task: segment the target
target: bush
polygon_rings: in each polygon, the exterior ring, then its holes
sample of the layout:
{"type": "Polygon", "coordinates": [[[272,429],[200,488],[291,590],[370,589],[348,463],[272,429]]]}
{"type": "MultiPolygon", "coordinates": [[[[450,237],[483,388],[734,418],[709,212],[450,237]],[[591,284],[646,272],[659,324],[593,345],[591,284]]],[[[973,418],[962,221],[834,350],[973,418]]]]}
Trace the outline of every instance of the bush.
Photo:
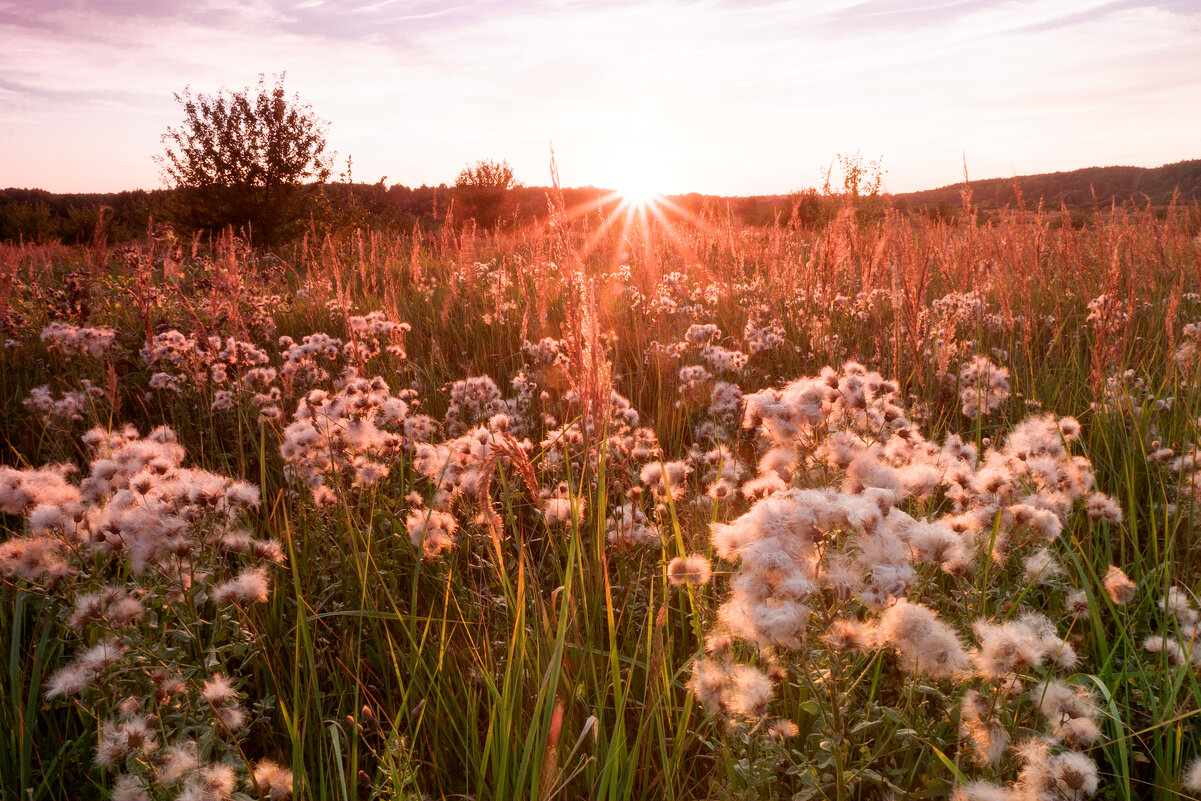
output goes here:
{"type": "Polygon", "coordinates": [[[259,240],[273,244],[293,232],[292,228],[304,221],[303,206],[309,197],[302,184],[311,178],[319,182],[328,179],[333,156],[326,153],[326,123],[295,95],[288,99],[283,86],[283,75],[277,75],[273,86],[268,86],[262,75],[256,89],[246,88],[239,92],[193,96],[187,88],[175,98],[184,107],[185,119],[179,128],[169,128],[162,138],[167,150],[158,160],[168,184],[183,191],[175,214],[181,223],[196,228],[248,227],[259,240]]]}

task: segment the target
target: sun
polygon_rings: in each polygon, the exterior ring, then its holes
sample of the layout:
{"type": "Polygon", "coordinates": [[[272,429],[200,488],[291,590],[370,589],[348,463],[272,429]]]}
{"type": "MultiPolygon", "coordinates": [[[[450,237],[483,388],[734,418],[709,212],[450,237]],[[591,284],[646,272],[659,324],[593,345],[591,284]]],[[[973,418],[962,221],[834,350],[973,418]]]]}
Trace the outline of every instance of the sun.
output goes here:
{"type": "Polygon", "coordinates": [[[668,182],[662,159],[658,158],[654,152],[648,148],[625,147],[613,151],[607,172],[611,188],[616,192],[625,207],[633,209],[643,209],[657,205],[662,199],[665,186],[668,182]]]}
{"type": "Polygon", "coordinates": [[[622,186],[618,191],[624,205],[637,209],[655,205],[663,195],[656,191],[647,183],[634,182],[622,186]]]}
{"type": "Polygon", "coordinates": [[[610,251],[616,268],[623,259],[628,260],[631,246],[647,248],[665,243],[682,254],[687,263],[698,260],[686,231],[703,224],[696,215],[678,201],[682,195],[666,193],[677,192],[681,183],[676,173],[675,152],[670,146],[655,147],[652,139],[627,139],[609,142],[603,154],[594,163],[596,185],[601,191],[595,196],[564,210],[569,221],[600,211],[601,223],[580,246],[580,257],[585,257],[615,237],[624,244],[610,251]]]}

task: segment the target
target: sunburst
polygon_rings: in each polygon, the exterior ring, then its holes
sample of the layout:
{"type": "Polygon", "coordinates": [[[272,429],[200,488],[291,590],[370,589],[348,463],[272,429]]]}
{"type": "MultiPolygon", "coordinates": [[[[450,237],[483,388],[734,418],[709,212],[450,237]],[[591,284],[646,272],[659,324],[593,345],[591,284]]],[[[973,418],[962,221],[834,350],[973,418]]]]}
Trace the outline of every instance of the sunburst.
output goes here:
{"type": "MultiPolygon", "coordinates": [[[[619,150],[615,148],[603,174],[607,176],[605,183],[614,188],[603,191],[593,200],[565,209],[567,222],[599,213],[600,224],[591,230],[583,243],[577,247],[579,257],[584,259],[615,232],[626,246],[613,249],[613,259],[625,259],[632,249],[648,245],[653,239],[664,238],[670,247],[684,254],[687,261],[693,261],[692,248],[682,233],[689,225],[699,225],[698,219],[662,192],[670,182],[662,161],[651,150],[631,148],[619,150]]],[[[552,152],[552,173],[557,177],[552,152]]]]}

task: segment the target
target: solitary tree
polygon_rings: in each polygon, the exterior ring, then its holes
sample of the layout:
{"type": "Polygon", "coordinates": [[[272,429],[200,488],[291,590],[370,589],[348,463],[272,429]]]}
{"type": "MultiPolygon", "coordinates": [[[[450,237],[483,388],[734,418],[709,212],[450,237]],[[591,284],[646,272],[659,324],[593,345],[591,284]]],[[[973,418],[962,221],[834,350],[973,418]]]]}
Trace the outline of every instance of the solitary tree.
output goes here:
{"type": "Polygon", "coordinates": [[[169,128],[162,138],[166,150],[157,160],[169,185],[183,191],[184,221],[202,229],[247,225],[256,237],[269,243],[279,239],[301,220],[306,181],[323,181],[329,177],[333,156],[326,153],[326,123],[298,95],[286,96],[282,74],[274,76],[273,86],[260,74],[258,86],[237,92],[222,90],[215,95],[192,95],[189,87],[174,97],[183,106],[185,117],[181,126],[169,128]]]}
{"type": "Polygon", "coordinates": [[[521,186],[515,179],[513,170],[507,161],[479,160],[474,165],[463,168],[455,182],[455,197],[465,208],[468,214],[474,217],[479,224],[488,227],[494,225],[498,222],[506,194],[510,190],[521,186]]]}

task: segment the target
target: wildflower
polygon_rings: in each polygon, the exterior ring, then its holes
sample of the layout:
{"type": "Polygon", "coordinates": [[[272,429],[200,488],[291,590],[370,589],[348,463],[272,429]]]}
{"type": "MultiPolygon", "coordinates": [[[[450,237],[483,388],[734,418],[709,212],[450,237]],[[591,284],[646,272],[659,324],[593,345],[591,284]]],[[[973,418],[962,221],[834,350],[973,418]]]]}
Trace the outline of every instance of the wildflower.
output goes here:
{"type": "Polygon", "coordinates": [[[1074,751],[1065,751],[1052,758],[1050,773],[1050,785],[1056,793],[1055,797],[1075,801],[1089,798],[1095,794],[1099,784],[1097,768],[1095,762],[1084,754],[1074,751]]]}
{"type": "Polygon", "coordinates": [[[688,477],[692,472],[692,468],[683,460],[668,462],[650,462],[643,467],[639,477],[643,484],[647,485],[658,495],[668,494],[674,499],[679,499],[685,491],[685,483],[688,477]]]}
{"type": "Polygon", "coordinates": [[[1065,600],[1065,609],[1069,614],[1077,616],[1088,614],[1090,609],[1089,600],[1086,592],[1082,590],[1075,590],[1068,593],[1065,600]]]}
{"type": "Polygon", "coordinates": [[[862,570],[856,562],[844,554],[833,554],[824,560],[820,577],[821,585],[832,591],[840,600],[845,600],[864,588],[865,580],[862,570]]]}
{"type": "Polygon", "coordinates": [[[966,417],[975,418],[981,414],[989,414],[1000,408],[1009,397],[1009,373],[1007,369],[994,364],[985,357],[979,356],[963,365],[960,372],[960,397],[962,404],[962,412],[966,417]]]}
{"type": "Polygon", "coordinates": [[[29,514],[40,506],[68,506],[80,500],[79,490],[67,481],[67,475],[74,469],[66,465],[52,465],[30,470],[16,470],[7,466],[0,466],[0,511],[9,514],[29,514]]]}
{"type": "Polygon", "coordinates": [[[1115,604],[1122,605],[1128,604],[1134,597],[1137,587],[1127,576],[1122,569],[1112,564],[1104,577],[1103,584],[1108,594],[1115,604]]]}
{"type": "Polygon", "coordinates": [[[73,628],[81,629],[89,623],[102,620],[114,628],[119,628],[139,619],[144,612],[143,605],[123,589],[115,587],[107,587],[97,592],[82,594],[76,597],[75,610],[69,619],[69,623],[73,628]]]}
{"type": "Polygon", "coordinates": [[[774,740],[780,742],[798,735],[800,730],[797,724],[790,720],[779,719],[772,722],[768,728],[768,734],[774,740]]]}
{"type": "Polygon", "coordinates": [[[222,674],[216,674],[204,682],[201,691],[201,697],[211,705],[215,707],[221,707],[226,705],[235,698],[235,692],[232,683],[228,677],[222,674]]]}
{"type": "Polygon", "coordinates": [[[47,699],[63,696],[77,695],[83,692],[94,677],[87,671],[82,668],[77,664],[73,664],[56,672],[47,683],[46,695],[47,699]]]}
{"type": "Polygon", "coordinates": [[[230,798],[236,786],[236,775],[232,767],[223,763],[212,763],[199,769],[198,774],[187,780],[177,801],[223,801],[230,798]]]}
{"type": "Polygon", "coordinates": [[[923,605],[900,599],[882,615],[877,630],[878,641],[892,646],[896,651],[904,668],[938,678],[958,676],[965,672],[971,663],[955,631],[938,619],[937,613],[923,605]]]}
{"type": "Polygon", "coordinates": [[[1035,667],[1051,662],[1062,668],[1069,668],[1075,665],[1077,657],[1073,648],[1066,642],[1056,636],[1053,624],[1044,616],[1033,613],[1028,613],[1016,619],[999,624],[993,624],[982,620],[975,623],[973,627],[981,646],[973,657],[977,669],[983,677],[994,679],[1002,679],[1024,666],[1035,667]]]}
{"type": "Polygon", "coordinates": [[[1010,734],[996,718],[993,703],[977,690],[968,690],[962,699],[960,710],[960,727],[962,735],[973,744],[974,752],[978,762],[983,765],[995,765],[1001,760],[1009,743],[1010,734]]]}
{"type": "Polygon", "coordinates": [[[213,588],[211,596],[216,603],[265,603],[268,598],[268,593],[270,584],[265,567],[260,566],[247,569],[233,579],[222,583],[213,588]]]}
{"type": "Polygon", "coordinates": [[[34,388],[23,402],[23,406],[40,415],[44,424],[48,426],[55,424],[81,420],[97,399],[104,397],[105,391],[84,378],[82,382],[83,391],[63,391],[56,399],[49,389],[49,384],[34,388]]]}
{"type": "Polygon", "coordinates": [[[1014,801],[1015,795],[1010,788],[981,780],[977,780],[956,788],[951,795],[951,801],[1014,801]]]}
{"type": "Polygon", "coordinates": [[[699,554],[692,554],[685,557],[679,557],[672,559],[668,566],[668,578],[671,583],[678,586],[685,584],[700,585],[708,583],[712,574],[710,562],[703,556],[699,554]]]}
{"type": "Polygon", "coordinates": [[[112,349],[115,341],[116,330],[106,327],[91,328],[87,327],[77,327],[63,322],[53,322],[41,331],[40,338],[51,352],[63,355],[86,354],[96,359],[101,359],[108,355],[112,349]]]}
{"type": "Polygon", "coordinates": [[[777,348],[784,344],[785,340],[783,328],[774,323],[759,327],[748,321],[744,333],[744,337],[747,341],[747,345],[752,353],[758,353],[777,348]]]}
{"type": "Polygon", "coordinates": [[[1047,548],[1043,547],[1038,549],[1025,559],[1023,566],[1024,570],[1024,576],[1026,581],[1034,583],[1046,583],[1065,574],[1065,570],[1047,548]]]}
{"type": "Polygon", "coordinates": [[[679,379],[682,385],[686,386],[701,384],[710,380],[712,376],[705,367],[696,365],[682,367],[679,372],[679,379]]]}
{"type": "Polygon", "coordinates": [[[112,637],[86,650],[76,658],[74,662],[56,672],[47,683],[46,698],[50,699],[61,696],[78,695],[116,663],[127,649],[112,637]]]}
{"type": "Polygon", "coordinates": [[[272,801],[286,801],[293,793],[293,774],[291,770],[282,767],[273,761],[265,759],[258,762],[253,771],[253,778],[260,791],[265,793],[272,801]]]}
{"type": "Polygon", "coordinates": [[[840,619],[833,622],[823,637],[835,651],[866,651],[871,647],[873,640],[873,632],[870,626],[860,621],[849,619],[840,619]]]}
{"type": "Polygon", "coordinates": [[[716,345],[708,345],[702,349],[702,357],[716,373],[729,372],[738,372],[744,368],[748,360],[748,356],[740,351],[729,350],[716,345]]]}
{"type": "Polygon", "coordinates": [[[729,674],[726,666],[714,659],[706,657],[695,660],[692,667],[692,676],[686,685],[709,710],[715,712],[722,708],[723,700],[722,692],[729,674]]]}
{"type": "Polygon", "coordinates": [[[151,754],[157,749],[156,735],[149,719],[138,715],[132,719],[106,722],[101,728],[100,739],[94,759],[98,767],[113,768],[129,756],[136,753],[151,754]]]}
{"type": "Polygon", "coordinates": [[[694,324],[689,327],[684,336],[684,340],[689,344],[699,346],[708,344],[712,340],[721,336],[721,330],[718,326],[711,324],[694,324]]]}
{"type": "Polygon", "coordinates": [[[716,419],[721,420],[732,426],[737,424],[737,420],[741,410],[743,394],[740,388],[735,384],[720,380],[715,382],[710,395],[710,414],[716,419]]]}
{"type": "Polygon", "coordinates": [[[606,518],[606,536],[609,542],[626,547],[641,545],[662,546],[659,528],[650,524],[642,510],[631,501],[616,507],[606,518]]]}
{"type": "MultiPolygon", "coordinates": [[[[572,521],[571,499],[567,498],[558,497],[546,499],[543,508],[543,516],[548,526],[570,525],[572,521]]],[[[582,505],[582,498],[577,501],[582,505]]]]}
{"type": "Polygon", "coordinates": [[[1155,448],[1147,455],[1147,461],[1153,464],[1161,464],[1173,459],[1175,452],[1170,448],[1155,448]]]}
{"type": "Polygon", "coordinates": [[[150,676],[155,686],[155,696],[161,702],[166,700],[185,691],[186,685],[181,677],[164,669],[160,668],[154,670],[150,676]]]}
{"type": "Polygon", "coordinates": [[[74,570],[66,561],[61,542],[52,537],[16,537],[0,544],[0,575],[7,576],[13,575],[32,581],[44,578],[50,583],[72,574],[74,570]]]}
{"type": "Polygon", "coordinates": [[[394,418],[406,410],[398,407],[385,381],[379,377],[369,380],[360,377],[352,370],[346,370],[337,382],[338,392],[334,395],[318,390],[311,391],[301,400],[290,424],[285,428],[280,453],[286,463],[285,471],[289,477],[309,487],[317,504],[332,502],[336,496],[326,482],[343,471],[353,476],[352,486],[365,488],[389,474],[387,460],[402,447],[402,435],[381,429],[379,425],[396,425],[399,421],[394,418]]]}
{"type": "Polygon", "coordinates": [[[508,407],[504,403],[501,393],[494,380],[488,376],[477,376],[453,382],[450,392],[450,404],[446,415],[447,427],[451,434],[457,436],[463,434],[473,425],[486,421],[493,415],[506,412],[508,407]]]}
{"type": "Polygon", "coordinates": [[[1151,635],[1144,639],[1143,643],[1144,649],[1153,654],[1162,653],[1166,655],[1169,662],[1176,666],[1182,666],[1189,663],[1189,656],[1175,639],[1162,635],[1151,635]]]}
{"type": "Polygon", "coordinates": [[[178,783],[197,769],[199,765],[198,748],[197,743],[193,741],[187,741],[170,746],[161,760],[156,771],[155,776],[158,782],[169,785],[178,783]]]}
{"type": "Polygon", "coordinates": [[[1201,757],[1194,757],[1188,764],[1183,772],[1181,781],[1183,789],[1194,794],[1201,794],[1201,757]]]}
{"type": "Polygon", "coordinates": [[[1128,303],[1106,292],[1088,302],[1089,315],[1086,322],[1094,323],[1100,332],[1113,332],[1120,328],[1129,318],[1128,303]]]}
{"type": "Polygon", "coordinates": [[[1121,508],[1113,498],[1102,493],[1094,492],[1089,495],[1086,504],[1086,510],[1090,520],[1119,524],[1123,518],[1123,514],[1121,508]]]}
{"type": "Polygon", "coordinates": [[[1081,425],[1074,417],[1066,416],[1059,419],[1058,424],[1059,429],[1065,440],[1070,442],[1078,438],[1081,433],[1081,425]]]}
{"type": "Polygon", "coordinates": [[[416,507],[411,510],[406,517],[406,527],[413,546],[421,549],[423,558],[433,558],[453,545],[457,522],[453,515],[439,510],[416,507]]]}
{"type": "Polygon", "coordinates": [[[911,524],[905,521],[907,525],[898,533],[910,546],[917,561],[926,564],[938,565],[948,572],[959,573],[966,569],[971,560],[971,555],[965,546],[963,538],[948,527],[935,523],[913,521],[911,524]]]}
{"type": "Polygon", "coordinates": [[[727,683],[722,696],[724,706],[735,714],[753,718],[762,717],[772,696],[772,684],[768,676],[762,671],[750,665],[740,664],[733,666],[730,670],[727,683]]]}
{"type": "Polygon", "coordinates": [[[225,728],[230,732],[234,732],[246,725],[247,715],[244,709],[237,705],[227,705],[216,710],[217,716],[225,728]]]}
{"type": "Polygon", "coordinates": [[[1052,734],[1078,745],[1087,745],[1099,738],[1101,734],[1098,724],[1101,712],[1092,693],[1080,685],[1069,685],[1056,679],[1048,679],[1034,687],[1030,695],[1038,704],[1050,728],[1052,734]]]}
{"type": "Polygon", "coordinates": [[[151,801],[151,798],[142,779],[135,774],[122,774],[114,780],[112,791],[112,801],[151,801]]]}
{"type": "Polygon", "coordinates": [[[1175,616],[1182,627],[1188,627],[1197,624],[1199,619],[1198,613],[1188,595],[1178,587],[1172,586],[1159,604],[1162,610],[1170,612],[1175,616]]]}

